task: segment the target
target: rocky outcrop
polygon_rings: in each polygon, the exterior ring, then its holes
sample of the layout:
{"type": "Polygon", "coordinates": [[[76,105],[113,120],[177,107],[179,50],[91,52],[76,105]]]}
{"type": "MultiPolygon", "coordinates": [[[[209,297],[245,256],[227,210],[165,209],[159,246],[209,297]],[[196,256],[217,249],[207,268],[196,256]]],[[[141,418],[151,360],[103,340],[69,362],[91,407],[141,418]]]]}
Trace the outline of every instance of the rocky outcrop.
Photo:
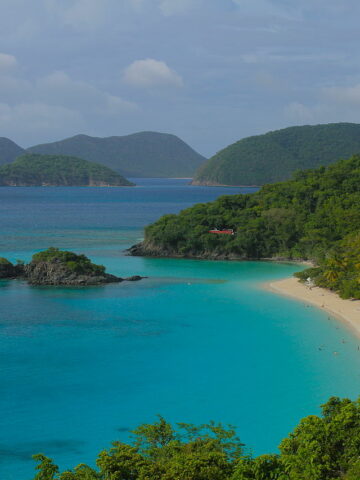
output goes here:
{"type": "Polygon", "coordinates": [[[16,276],[15,273],[15,268],[13,264],[6,259],[2,257],[0,259],[0,279],[9,278],[13,278],[16,276]]]}
{"type": "Polygon", "coordinates": [[[76,286],[97,285],[123,281],[122,278],[106,273],[79,273],[73,271],[60,261],[54,258],[53,260],[40,262],[31,262],[25,266],[25,277],[30,285],[56,285],[61,286],[72,285],[76,286]]]}
{"type": "Polygon", "coordinates": [[[6,258],[0,257],[0,279],[15,278],[16,278],[23,275],[24,273],[24,267],[22,264],[18,264],[14,265],[9,261],[6,258]]]}

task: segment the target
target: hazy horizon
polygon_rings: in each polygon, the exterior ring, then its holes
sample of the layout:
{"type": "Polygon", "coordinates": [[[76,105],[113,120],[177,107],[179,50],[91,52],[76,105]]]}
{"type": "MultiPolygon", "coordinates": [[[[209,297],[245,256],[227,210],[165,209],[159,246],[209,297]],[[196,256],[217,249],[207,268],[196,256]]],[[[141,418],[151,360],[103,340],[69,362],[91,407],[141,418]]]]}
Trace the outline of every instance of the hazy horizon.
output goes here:
{"type": "Polygon", "coordinates": [[[360,38],[357,22],[360,5],[353,0],[340,2],[322,0],[301,2],[277,0],[99,0],[37,0],[30,4],[24,0],[3,0],[0,22],[0,136],[8,137],[23,147],[60,140],[81,133],[97,137],[122,136],[142,131],[152,131],[175,134],[197,151],[207,157],[241,138],[295,125],[359,121],[360,81],[356,48],[348,49],[360,38]]]}

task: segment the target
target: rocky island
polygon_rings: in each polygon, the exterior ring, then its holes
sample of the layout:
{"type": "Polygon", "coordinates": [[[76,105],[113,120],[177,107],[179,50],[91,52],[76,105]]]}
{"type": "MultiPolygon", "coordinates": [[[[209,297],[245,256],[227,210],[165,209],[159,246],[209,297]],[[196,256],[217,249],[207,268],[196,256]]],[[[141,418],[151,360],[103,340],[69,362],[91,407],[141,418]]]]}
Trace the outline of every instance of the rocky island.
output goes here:
{"type": "Polygon", "coordinates": [[[20,263],[15,266],[5,258],[0,258],[0,279],[9,278],[21,278],[26,280],[30,285],[77,286],[82,286],[99,285],[116,282],[129,281],[136,281],[145,277],[135,276],[123,278],[107,273],[104,266],[92,263],[89,258],[84,255],[78,255],[72,252],[66,251],[62,251],[57,248],[51,247],[51,248],[33,255],[31,262],[27,264],[20,263]]]}
{"type": "Polygon", "coordinates": [[[63,155],[52,155],[26,154],[19,157],[13,162],[0,167],[0,186],[90,186],[94,187],[111,186],[133,186],[134,184],[130,182],[118,173],[105,166],[76,157],[63,155]]]}

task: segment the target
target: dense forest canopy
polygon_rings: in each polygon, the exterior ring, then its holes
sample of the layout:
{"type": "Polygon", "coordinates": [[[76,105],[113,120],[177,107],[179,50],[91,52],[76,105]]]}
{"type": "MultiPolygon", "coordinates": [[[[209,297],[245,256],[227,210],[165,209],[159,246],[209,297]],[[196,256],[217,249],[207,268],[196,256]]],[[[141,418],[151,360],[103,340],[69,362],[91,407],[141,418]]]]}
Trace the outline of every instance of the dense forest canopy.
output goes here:
{"type": "Polygon", "coordinates": [[[198,204],[181,212],[177,215],[165,215],[156,222],[146,228],[144,242],[132,248],[132,254],[162,256],[181,256],[197,258],[230,259],[258,259],[265,258],[308,259],[315,261],[319,266],[310,272],[318,284],[332,288],[345,297],[360,298],[360,156],[356,155],[347,160],[342,160],[330,166],[306,171],[297,171],[292,180],[264,186],[255,194],[223,196],[212,202],[204,204],[198,204]],[[215,227],[234,229],[236,235],[215,235],[208,232],[215,227]]]}
{"type": "Polygon", "coordinates": [[[34,146],[28,149],[29,152],[42,154],[73,155],[105,165],[126,176],[139,177],[192,177],[195,171],[205,159],[177,136],[173,135],[155,132],[141,132],[124,136],[115,136],[103,138],[79,135],[56,142],[34,146]]]}
{"type": "Polygon", "coordinates": [[[254,458],[244,447],[232,426],[227,427],[211,422],[206,425],[196,426],[184,423],[173,426],[161,417],[153,424],[143,424],[133,432],[134,441],[129,444],[118,441],[108,450],[101,451],[96,461],[97,469],[81,464],[74,469],[60,473],[56,464],[43,454],[35,455],[37,473],[34,480],[224,480],[360,480],[360,401],[353,401],[332,397],[322,408],[322,416],[311,416],[304,418],[289,436],[282,441],[279,447],[280,454],[267,454],[254,458]]]}
{"type": "Polygon", "coordinates": [[[295,170],[312,168],[329,165],[340,158],[347,158],[352,155],[360,153],[360,124],[344,123],[336,123],[323,125],[290,127],[260,135],[245,138],[220,151],[199,168],[194,177],[194,183],[207,184],[246,185],[261,185],[289,179],[295,170]]]}
{"type": "Polygon", "coordinates": [[[134,185],[119,174],[104,166],[75,157],[56,155],[25,154],[19,157],[12,163],[4,165],[0,167],[0,186],[40,186],[44,185],[51,186],[127,186],[134,185]]]}

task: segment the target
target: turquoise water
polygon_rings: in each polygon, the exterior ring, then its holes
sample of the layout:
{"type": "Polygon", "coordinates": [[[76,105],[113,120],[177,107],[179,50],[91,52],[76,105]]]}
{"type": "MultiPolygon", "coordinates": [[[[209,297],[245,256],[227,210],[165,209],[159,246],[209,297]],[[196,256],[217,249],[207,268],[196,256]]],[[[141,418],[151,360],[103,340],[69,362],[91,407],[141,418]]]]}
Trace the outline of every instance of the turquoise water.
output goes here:
{"type": "Polygon", "coordinates": [[[171,421],[206,422],[212,419],[236,425],[242,441],[256,453],[275,451],[279,442],[303,416],[319,412],[319,406],[331,395],[356,397],[359,392],[360,353],[357,349],[358,342],[347,329],[323,312],[299,302],[275,295],[260,288],[260,283],[289,275],[300,268],[292,265],[257,262],[219,262],[125,257],[123,249],[142,238],[142,227],[163,213],[176,212],[196,202],[211,200],[224,193],[237,193],[239,189],[191,187],[180,180],[147,180],[135,189],[0,188],[0,213],[1,219],[0,256],[29,259],[34,251],[54,245],[88,254],[95,261],[106,265],[110,272],[124,276],[134,274],[150,276],[143,281],[85,288],[30,287],[19,281],[0,281],[0,383],[1,387],[0,478],[4,480],[29,480],[34,474],[31,454],[41,451],[52,457],[64,470],[81,462],[92,463],[100,450],[109,446],[112,440],[127,438],[130,430],[143,422],[152,422],[158,412],[171,421]]]}

